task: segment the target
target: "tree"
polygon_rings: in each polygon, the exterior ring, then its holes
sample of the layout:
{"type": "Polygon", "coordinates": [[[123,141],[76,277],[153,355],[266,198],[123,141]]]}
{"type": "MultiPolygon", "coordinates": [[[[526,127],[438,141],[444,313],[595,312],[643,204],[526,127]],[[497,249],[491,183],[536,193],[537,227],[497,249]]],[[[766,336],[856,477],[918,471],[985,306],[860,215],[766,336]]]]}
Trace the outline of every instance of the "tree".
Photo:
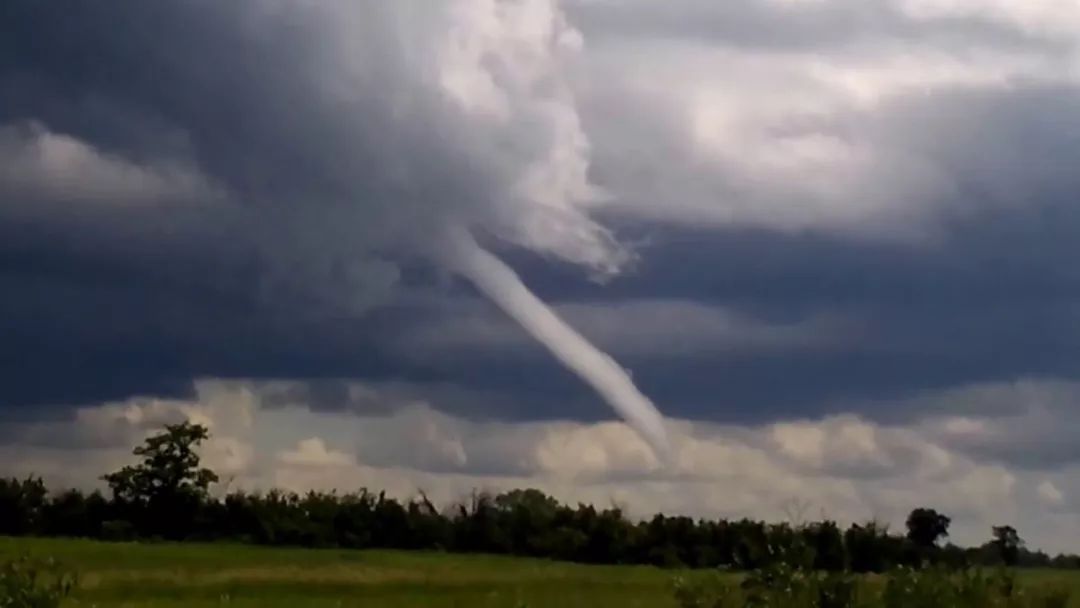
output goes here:
{"type": "Polygon", "coordinates": [[[47,502],[47,491],[41,478],[32,476],[22,480],[13,478],[0,480],[0,535],[26,535],[39,532],[43,511],[47,502]]]}
{"type": "Polygon", "coordinates": [[[994,540],[991,543],[997,551],[997,553],[1004,565],[1011,567],[1017,565],[1024,542],[1020,537],[1016,529],[1011,526],[994,526],[993,531],[994,540]]]}
{"type": "Polygon", "coordinates": [[[912,511],[908,518],[906,523],[908,531],[907,538],[917,547],[923,550],[930,550],[936,547],[939,540],[948,536],[949,527],[952,519],[939,513],[934,509],[920,508],[912,511]]]}
{"type": "Polygon", "coordinates": [[[834,521],[823,521],[803,527],[801,531],[807,542],[813,551],[814,557],[813,566],[815,570],[826,571],[842,571],[846,566],[846,555],[842,531],[834,521]]]}
{"type": "Polygon", "coordinates": [[[87,495],[76,489],[71,489],[54,494],[43,510],[43,529],[49,536],[96,537],[101,535],[101,523],[107,519],[109,506],[104,496],[97,490],[87,495]]]}
{"type": "Polygon", "coordinates": [[[535,489],[513,490],[494,497],[494,504],[500,514],[502,527],[509,536],[511,552],[519,554],[541,555],[551,541],[544,537],[553,531],[553,524],[558,514],[559,504],[555,499],[535,489]]]}
{"type": "Polygon", "coordinates": [[[849,566],[852,571],[860,573],[882,572],[895,565],[897,557],[895,537],[889,533],[887,525],[874,521],[870,521],[862,525],[853,523],[844,535],[844,544],[848,556],[849,566]]]}
{"type": "Polygon", "coordinates": [[[209,485],[218,481],[218,476],[210,469],[201,467],[196,448],[209,438],[209,431],[205,426],[186,422],[166,426],[164,431],[145,440],[144,444],[135,448],[132,453],[142,459],[139,464],[127,466],[103,477],[112,491],[115,502],[128,507],[135,523],[151,533],[173,538],[181,538],[188,535],[199,509],[207,501],[209,485]]]}

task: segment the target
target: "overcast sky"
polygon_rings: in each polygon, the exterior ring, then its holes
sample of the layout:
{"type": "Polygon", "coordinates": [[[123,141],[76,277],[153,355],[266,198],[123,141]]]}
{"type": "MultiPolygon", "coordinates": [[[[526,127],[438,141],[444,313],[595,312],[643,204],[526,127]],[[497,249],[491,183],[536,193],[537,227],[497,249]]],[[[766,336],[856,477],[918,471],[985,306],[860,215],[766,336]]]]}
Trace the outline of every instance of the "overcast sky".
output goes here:
{"type": "Polygon", "coordinates": [[[882,518],[898,524],[914,506],[933,506],[953,516],[957,541],[982,542],[993,524],[1013,523],[1035,547],[1080,552],[1080,265],[1080,170],[1080,4],[1067,0],[511,0],[285,1],[7,1],[0,15],[0,473],[41,473],[54,484],[91,485],[153,427],[186,417],[210,424],[216,436],[206,455],[236,487],[384,487],[405,498],[418,488],[449,502],[475,488],[538,486],[564,499],[624,503],[631,512],[782,518],[795,502],[843,522],[882,518]],[[665,467],[589,388],[442,263],[434,234],[450,223],[467,226],[568,322],[625,366],[668,419],[675,460],[665,467]]]}

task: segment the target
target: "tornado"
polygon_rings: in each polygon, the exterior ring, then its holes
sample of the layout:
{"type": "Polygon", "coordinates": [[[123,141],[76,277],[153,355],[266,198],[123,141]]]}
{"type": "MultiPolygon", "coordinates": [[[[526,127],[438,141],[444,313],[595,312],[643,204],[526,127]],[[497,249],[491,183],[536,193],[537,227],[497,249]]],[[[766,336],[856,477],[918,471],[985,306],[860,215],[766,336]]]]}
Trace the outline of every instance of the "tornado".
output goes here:
{"type": "Polygon", "coordinates": [[[598,349],[556,315],[554,311],[528,289],[513,269],[478,244],[471,234],[463,230],[449,233],[448,259],[444,260],[453,271],[470,281],[475,287],[556,357],[560,363],[594,389],[649,445],[659,460],[666,461],[670,455],[670,449],[661,414],[649,398],[640,392],[632,381],[629,373],[610,356],[598,349]]]}

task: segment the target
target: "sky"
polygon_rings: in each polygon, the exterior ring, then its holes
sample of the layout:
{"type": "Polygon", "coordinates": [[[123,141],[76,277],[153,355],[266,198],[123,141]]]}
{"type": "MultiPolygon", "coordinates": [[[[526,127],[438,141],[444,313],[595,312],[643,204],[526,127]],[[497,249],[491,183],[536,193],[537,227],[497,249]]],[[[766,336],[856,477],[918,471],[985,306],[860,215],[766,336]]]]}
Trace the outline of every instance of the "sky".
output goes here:
{"type": "Polygon", "coordinates": [[[298,0],[46,2],[11,0],[0,11],[0,474],[42,474],[50,484],[95,487],[99,475],[130,460],[130,447],[162,424],[190,418],[212,428],[205,456],[232,488],[384,488],[405,499],[420,490],[447,505],[473,491],[538,486],[563,500],[623,505],[630,513],[787,519],[795,512],[847,522],[881,519],[899,527],[910,509],[929,505],[954,517],[953,540],[980,544],[994,525],[1013,524],[1033,547],[1080,552],[1080,271],[1075,264],[1080,223],[1080,5],[1068,0],[497,0],[303,2],[298,0]],[[447,227],[460,227],[510,267],[556,314],[619,363],[664,416],[671,454],[661,459],[597,394],[459,273],[444,242],[447,227]]]}

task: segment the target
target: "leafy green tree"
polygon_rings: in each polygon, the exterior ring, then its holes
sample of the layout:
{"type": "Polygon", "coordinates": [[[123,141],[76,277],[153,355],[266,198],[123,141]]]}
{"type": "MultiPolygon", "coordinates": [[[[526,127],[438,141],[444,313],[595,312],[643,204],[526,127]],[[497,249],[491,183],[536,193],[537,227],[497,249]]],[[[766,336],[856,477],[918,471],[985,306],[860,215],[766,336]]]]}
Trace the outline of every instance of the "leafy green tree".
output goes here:
{"type": "Polygon", "coordinates": [[[875,521],[870,521],[863,525],[854,524],[844,533],[844,542],[848,557],[850,569],[859,573],[875,572],[880,573],[895,565],[898,551],[896,545],[896,538],[889,534],[888,526],[875,521]]]}
{"type": "Polygon", "coordinates": [[[204,426],[186,421],[178,424],[167,425],[163,431],[146,439],[144,443],[133,450],[133,454],[141,458],[139,464],[126,466],[116,472],[103,476],[112,491],[115,502],[127,507],[134,523],[149,533],[171,538],[184,538],[191,532],[199,509],[207,501],[209,485],[218,481],[218,477],[212,470],[200,466],[201,461],[196,448],[209,438],[209,430],[204,426]]]}
{"type": "Polygon", "coordinates": [[[995,526],[993,529],[993,535],[994,539],[991,543],[996,550],[999,557],[1004,565],[1011,567],[1017,565],[1024,542],[1020,537],[1016,529],[1011,526],[995,526]]]}
{"type": "Polygon", "coordinates": [[[813,565],[815,570],[826,571],[840,571],[846,569],[846,556],[842,531],[834,521],[823,521],[818,523],[811,524],[803,528],[802,533],[813,552],[814,557],[813,565]]]}
{"type": "Polygon", "coordinates": [[[30,476],[23,480],[13,478],[0,480],[0,535],[8,535],[15,536],[32,534],[40,532],[42,513],[47,503],[48,493],[41,478],[30,476]]]}
{"type": "Polygon", "coordinates": [[[557,501],[536,489],[519,489],[500,494],[494,498],[494,504],[501,516],[501,527],[507,531],[512,552],[518,554],[541,555],[551,542],[545,535],[552,534],[554,522],[559,513],[559,505],[557,501]]]}
{"type": "Polygon", "coordinates": [[[97,490],[87,495],[75,488],[53,494],[43,510],[43,530],[47,535],[78,537],[99,537],[102,532],[102,524],[108,517],[109,504],[105,497],[97,490]]]}
{"type": "Polygon", "coordinates": [[[906,537],[920,549],[927,550],[935,548],[939,540],[948,536],[951,519],[933,509],[921,508],[912,511],[907,520],[906,524],[908,532],[906,537]]]}

